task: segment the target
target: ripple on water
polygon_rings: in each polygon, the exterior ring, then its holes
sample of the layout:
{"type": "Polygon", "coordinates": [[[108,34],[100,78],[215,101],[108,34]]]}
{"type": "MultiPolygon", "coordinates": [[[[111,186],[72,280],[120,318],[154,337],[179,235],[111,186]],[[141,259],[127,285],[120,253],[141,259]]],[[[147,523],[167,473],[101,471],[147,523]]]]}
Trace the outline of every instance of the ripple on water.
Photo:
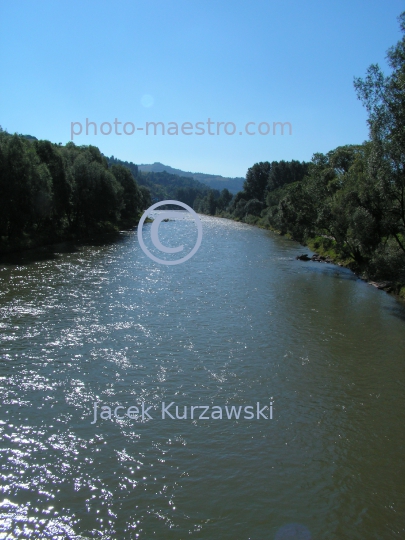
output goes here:
{"type": "Polygon", "coordinates": [[[0,359],[1,433],[1,485],[0,538],[177,538],[191,536],[229,540],[236,538],[324,538],[400,538],[404,527],[401,503],[404,499],[405,471],[399,436],[405,419],[403,353],[405,346],[402,312],[393,299],[356,281],[352,274],[333,266],[295,261],[301,246],[261,230],[225,220],[204,216],[204,238],[199,252],[186,264],[175,267],[156,266],[139,251],[135,233],[126,233],[118,244],[92,246],[27,265],[0,267],[0,334],[3,346],[0,359]],[[245,405],[274,400],[273,421],[158,420],[162,400],[180,405],[245,405]],[[153,421],[137,419],[101,420],[92,425],[94,401],[114,407],[136,405],[143,401],[153,406],[153,421]]]}

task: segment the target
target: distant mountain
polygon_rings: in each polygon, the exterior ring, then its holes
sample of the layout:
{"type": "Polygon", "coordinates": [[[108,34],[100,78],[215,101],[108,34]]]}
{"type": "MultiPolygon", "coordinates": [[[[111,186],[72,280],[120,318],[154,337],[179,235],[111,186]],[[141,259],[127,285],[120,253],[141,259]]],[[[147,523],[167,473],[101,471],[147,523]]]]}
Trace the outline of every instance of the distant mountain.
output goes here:
{"type": "Polygon", "coordinates": [[[181,176],[164,171],[162,172],[152,172],[139,171],[138,166],[131,162],[123,161],[112,156],[107,158],[109,166],[116,165],[121,165],[131,170],[132,173],[138,184],[149,189],[152,202],[157,202],[165,200],[177,200],[185,203],[192,207],[197,198],[204,198],[209,191],[210,187],[189,176],[181,176]]]}
{"type": "Polygon", "coordinates": [[[195,173],[183,171],[161,163],[156,162],[153,164],[144,164],[138,165],[139,171],[146,172],[162,172],[166,171],[167,173],[179,176],[192,178],[206,185],[212,189],[222,190],[222,189],[227,188],[230,192],[234,194],[243,189],[244,178],[240,177],[231,178],[202,173],[195,173]]]}

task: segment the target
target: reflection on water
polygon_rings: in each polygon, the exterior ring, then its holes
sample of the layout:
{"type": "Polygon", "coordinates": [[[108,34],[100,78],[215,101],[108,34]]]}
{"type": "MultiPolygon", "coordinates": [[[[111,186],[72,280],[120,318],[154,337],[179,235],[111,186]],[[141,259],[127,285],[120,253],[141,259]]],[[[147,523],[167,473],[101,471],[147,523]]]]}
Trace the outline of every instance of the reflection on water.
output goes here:
{"type": "MultiPolygon", "coordinates": [[[[119,242],[85,246],[34,261],[0,265],[1,395],[1,479],[0,538],[150,538],[175,539],[193,537],[212,539],[358,539],[403,538],[405,525],[404,409],[405,311],[393,298],[356,279],[349,271],[330,265],[294,260],[301,246],[265,231],[221,219],[203,217],[204,236],[201,248],[191,260],[178,266],[156,265],[141,252],[134,232],[122,234],[119,242]],[[175,402],[181,412],[184,406],[246,406],[273,399],[273,420],[160,419],[161,402],[175,402]],[[112,407],[146,404],[153,407],[153,421],[129,418],[93,421],[93,402],[112,407]]],[[[175,221],[164,233],[176,237],[178,225],[175,221]]]]}

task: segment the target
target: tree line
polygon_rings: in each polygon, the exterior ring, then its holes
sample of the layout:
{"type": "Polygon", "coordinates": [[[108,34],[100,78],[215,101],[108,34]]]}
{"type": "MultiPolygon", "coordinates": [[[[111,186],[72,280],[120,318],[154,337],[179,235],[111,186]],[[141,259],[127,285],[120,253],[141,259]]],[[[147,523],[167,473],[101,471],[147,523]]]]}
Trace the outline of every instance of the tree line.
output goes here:
{"type": "Polygon", "coordinates": [[[96,146],[77,146],[71,141],[64,146],[45,140],[40,140],[30,135],[9,134],[0,127],[0,195],[4,208],[0,216],[0,252],[8,252],[65,240],[85,238],[97,234],[111,232],[136,225],[143,211],[155,202],[169,199],[181,201],[193,207],[211,191],[207,186],[193,179],[163,172],[142,173],[134,163],[120,160],[113,156],[106,158],[96,146]]]}
{"type": "Polygon", "coordinates": [[[367,109],[370,139],[362,144],[341,146],[326,153],[315,153],[311,162],[286,161],[260,162],[248,169],[242,191],[236,194],[224,210],[215,205],[215,194],[209,194],[200,210],[210,214],[216,214],[275,230],[287,235],[319,252],[343,263],[371,278],[405,284],[405,11],[399,18],[403,39],[388,50],[387,58],[391,71],[386,77],[377,65],[369,66],[365,79],[355,78],[354,85],[358,96],[367,109]]]}
{"type": "Polygon", "coordinates": [[[95,146],[76,146],[72,141],[64,146],[30,136],[12,135],[0,128],[0,197],[3,203],[0,218],[0,250],[7,251],[70,238],[77,238],[95,233],[115,230],[119,227],[126,226],[136,223],[142,210],[151,205],[150,193],[146,187],[138,185],[130,169],[118,164],[112,164],[109,168],[108,161],[95,146]]]}

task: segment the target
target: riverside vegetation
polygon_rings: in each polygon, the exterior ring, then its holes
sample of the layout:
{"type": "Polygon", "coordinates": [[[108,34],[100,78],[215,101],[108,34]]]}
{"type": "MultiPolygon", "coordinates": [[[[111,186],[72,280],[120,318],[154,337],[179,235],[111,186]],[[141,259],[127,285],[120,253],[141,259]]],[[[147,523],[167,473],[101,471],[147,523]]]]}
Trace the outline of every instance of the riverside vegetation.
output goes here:
{"type": "Polygon", "coordinates": [[[138,185],[129,169],[121,165],[108,166],[107,160],[95,146],[77,146],[70,141],[66,146],[53,144],[45,140],[37,140],[33,137],[7,133],[0,129],[0,197],[3,202],[3,208],[0,217],[0,249],[3,253],[70,239],[78,239],[97,234],[116,231],[119,227],[130,226],[136,223],[143,208],[151,204],[149,189],[138,185]]]}
{"type": "Polygon", "coordinates": [[[370,139],[362,144],[341,146],[325,154],[315,153],[310,163],[294,161],[266,162],[257,163],[248,170],[243,190],[236,195],[224,211],[219,198],[212,192],[197,202],[196,209],[201,212],[223,216],[277,231],[307,245],[321,255],[350,268],[366,279],[386,282],[384,287],[405,297],[405,11],[399,18],[403,39],[387,51],[387,59],[392,72],[386,77],[377,65],[369,66],[365,79],[356,78],[354,84],[357,94],[367,109],[370,139]]]}
{"type": "MultiPolygon", "coordinates": [[[[0,128],[0,196],[3,203],[3,210],[0,216],[0,254],[70,240],[80,240],[98,235],[115,232],[122,228],[130,228],[137,224],[143,211],[154,202],[169,199],[178,200],[192,206],[197,197],[203,197],[210,191],[207,186],[193,179],[161,172],[140,173],[135,163],[120,160],[114,157],[106,158],[96,146],[78,146],[71,142],[64,145],[56,144],[27,135],[10,134],[0,128]]],[[[228,195],[227,203],[233,198],[226,189],[228,195]]]]}
{"type": "Polygon", "coordinates": [[[387,57],[391,73],[386,77],[377,65],[370,66],[364,79],[358,78],[353,82],[358,95],[367,109],[370,139],[362,144],[341,146],[325,154],[315,153],[311,162],[285,161],[259,162],[248,169],[242,191],[233,196],[228,189],[214,190],[196,180],[162,172],[140,173],[136,164],[105,157],[95,146],[76,146],[72,141],[63,146],[21,135],[11,135],[0,129],[0,194],[4,209],[0,216],[0,251],[5,252],[70,238],[76,239],[89,235],[135,225],[144,209],[159,200],[175,199],[190,205],[198,212],[230,218],[276,231],[304,244],[321,255],[350,268],[367,279],[387,282],[385,287],[405,298],[405,11],[399,18],[403,39],[388,50],[387,57]]]}
{"type": "MultiPolygon", "coordinates": [[[[0,216],[0,254],[70,240],[80,240],[97,235],[115,232],[122,228],[130,228],[137,224],[143,211],[155,202],[169,199],[183,202],[193,207],[197,199],[201,200],[209,193],[215,197],[217,209],[219,207],[220,193],[192,178],[161,172],[140,172],[134,163],[120,160],[112,156],[107,159],[96,146],[78,146],[71,142],[64,145],[56,144],[27,135],[10,134],[0,128],[0,196],[3,203],[3,211],[0,216]]],[[[223,210],[233,198],[228,190],[223,189],[223,210]]]]}

